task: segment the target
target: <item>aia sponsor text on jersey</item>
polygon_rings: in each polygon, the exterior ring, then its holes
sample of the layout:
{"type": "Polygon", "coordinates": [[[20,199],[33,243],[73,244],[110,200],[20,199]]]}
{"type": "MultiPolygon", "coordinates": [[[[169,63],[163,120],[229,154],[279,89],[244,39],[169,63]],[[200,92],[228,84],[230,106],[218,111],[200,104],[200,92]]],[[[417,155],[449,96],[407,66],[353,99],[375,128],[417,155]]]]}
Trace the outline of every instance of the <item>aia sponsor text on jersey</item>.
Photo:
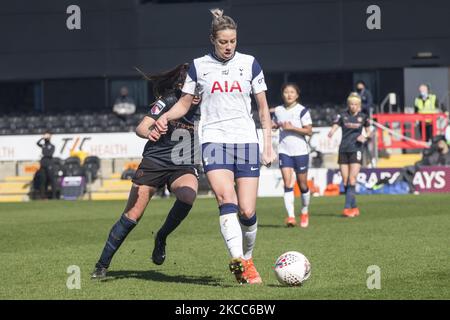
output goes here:
{"type": "Polygon", "coordinates": [[[231,85],[231,87],[227,80],[224,80],[222,84],[218,81],[214,81],[211,91],[211,93],[215,93],[216,91],[222,93],[230,93],[234,91],[237,91],[242,93],[242,90],[240,85],[238,81],[233,81],[231,85]]]}

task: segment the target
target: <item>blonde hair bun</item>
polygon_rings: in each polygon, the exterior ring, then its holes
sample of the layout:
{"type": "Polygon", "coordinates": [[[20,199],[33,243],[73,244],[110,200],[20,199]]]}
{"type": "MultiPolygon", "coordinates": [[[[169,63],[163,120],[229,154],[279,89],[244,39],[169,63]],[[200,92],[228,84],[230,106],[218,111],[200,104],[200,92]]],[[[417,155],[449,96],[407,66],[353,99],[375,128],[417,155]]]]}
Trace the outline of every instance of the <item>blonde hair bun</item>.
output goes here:
{"type": "Polygon", "coordinates": [[[224,12],[225,11],[219,8],[213,8],[215,9],[210,9],[210,11],[213,17],[211,25],[210,34],[213,38],[215,38],[218,32],[222,30],[230,29],[235,30],[237,29],[237,25],[232,18],[223,14],[224,12]]]}
{"type": "Polygon", "coordinates": [[[212,14],[215,19],[219,19],[223,17],[223,14],[224,10],[217,8],[213,8],[215,9],[210,9],[211,14],[212,14]]]}

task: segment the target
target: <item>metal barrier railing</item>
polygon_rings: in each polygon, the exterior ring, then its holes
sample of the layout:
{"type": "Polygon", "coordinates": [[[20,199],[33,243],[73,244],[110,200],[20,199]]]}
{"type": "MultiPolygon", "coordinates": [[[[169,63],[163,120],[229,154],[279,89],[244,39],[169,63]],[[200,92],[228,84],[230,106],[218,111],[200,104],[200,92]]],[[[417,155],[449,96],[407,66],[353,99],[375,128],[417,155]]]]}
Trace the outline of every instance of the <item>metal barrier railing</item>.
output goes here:
{"type": "Polygon", "coordinates": [[[426,139],[426,128],[429,124],[431,127],[432,136],[444,134],[449,122],[447,115],[443,113],[429,114],[410,114],[388,113],[373,114],[374,123],[377,131],[377,150],[394,148],[405,149],[422,149],[428,147],[428,142],[426,139]]]}

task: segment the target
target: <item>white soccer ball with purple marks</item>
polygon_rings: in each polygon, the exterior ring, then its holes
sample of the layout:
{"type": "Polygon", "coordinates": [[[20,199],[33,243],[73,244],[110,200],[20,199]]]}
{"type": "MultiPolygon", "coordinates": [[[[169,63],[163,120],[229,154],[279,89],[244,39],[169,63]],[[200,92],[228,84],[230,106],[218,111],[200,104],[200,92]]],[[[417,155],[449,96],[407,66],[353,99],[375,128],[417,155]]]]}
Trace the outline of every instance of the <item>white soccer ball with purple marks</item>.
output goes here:
{"type": "Polygon", "coordinates": [[[276,260],[274,270],[276,276],[279,282],[284,285],[291,286],[299,286],[303,284],[310,276],[311,272],[311,265],[308,259],[302,253],[294,251],[291,251],[284,253],[276,260]]]}

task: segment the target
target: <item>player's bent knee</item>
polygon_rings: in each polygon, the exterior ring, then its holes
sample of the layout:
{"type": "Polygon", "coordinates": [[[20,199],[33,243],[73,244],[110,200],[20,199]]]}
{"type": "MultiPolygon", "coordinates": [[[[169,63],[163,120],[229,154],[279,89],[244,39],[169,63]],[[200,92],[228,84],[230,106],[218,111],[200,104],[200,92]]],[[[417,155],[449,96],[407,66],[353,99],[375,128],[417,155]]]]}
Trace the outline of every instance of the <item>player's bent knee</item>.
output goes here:
{"type": "Polygon", "coordinates": [[[176,197],[178,200],[187,204],[192,205],[196,199],[197,191],[189,187],[180,187],[175,191],[176,197]]]}
{"type": "Polygon", "coordinates": [[[124,213],[125,216],[131,220],[135,221],[136,222],[140,222],[138,221],[142,218],[145,208],[146,207],[139,207],[135,206],[124,213]]]}
{"type": "Polygon", "coordinates": [[[309,190],[308,186],[306,185],[308,184],[300,184],[299,188],[300,188],[301,193],[307,193],[309,190]]]}
{"type": "Polygon", "coordinates": [[[248,208],[240,208],[240,214],[247,219],[249,219],[253,217],[255,213],[255,208],[250,208],[250,207],[248,208]]]}

